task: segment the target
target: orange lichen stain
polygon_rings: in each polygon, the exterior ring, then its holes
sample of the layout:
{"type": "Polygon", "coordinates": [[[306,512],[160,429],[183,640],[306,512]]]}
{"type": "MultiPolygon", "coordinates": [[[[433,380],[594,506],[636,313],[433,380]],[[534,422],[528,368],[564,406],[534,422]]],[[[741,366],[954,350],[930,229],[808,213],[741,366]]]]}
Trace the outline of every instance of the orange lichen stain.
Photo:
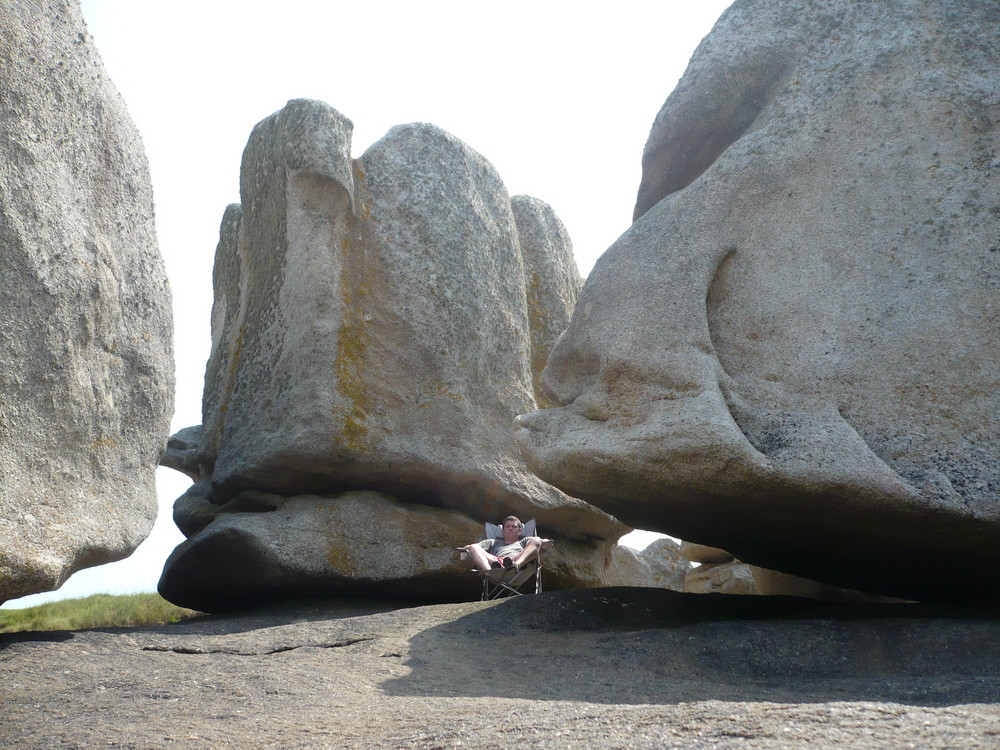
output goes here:
{"type": "Polygon", "coordinates": [[[330,547],[327,554],[327,559],[331,568],[335,571],[345,576],[353,576],[356,566],[349,546],[342,540],[331,540],[330,547]]]}
{"type": "MultiPolygon", "coordinates": [[[[353,171],[355,183],[355,196],[360,195],[363,191],[362,189],[366,176],[356,160],[353,163],[353,171]]],[[[356,203],[360,207],[359,216],[361,220],[367,220],[371,218],[371,212],[372,204],[370,200],[362,199],[356,203]]]]}
{"type": "Polygon", "coordinates": [[[229,365],[226,372],[226,382],[221,404],[218,409],[220,417],[211,437],[210,450],[213,454],[217,452],[220,438],[223,433],[228,410],[228,406],[235,383],[236,376],[238,371],[244,347],[245,326],[240,325],[234,343],[233,351],[229,365]]]}
{"type": "Polygon", "coordinates": [[[344,255],[340,285],[343,312],[334,368],[338,393],[347,400],[348,404],[339,415],[341,420],[340,438],[344,448],[357,452],[368,446],[367,414],[372,410],[373,402],[364,374],[365,356],[370,340],[364,315],[365,299],[370,295],[371,285],[362,278],[355,284],[351,284],[355,275],[350,272],[354,264],[350,262],[351,243],[349,233],[342,238],[341,249],[344,255]]]}
{"type": "Polygon", "coordinates": [[[455,401],[462,401],[466,399],[465,395],[459,392],[449,390],[445,384],[439,384],[436,388],[419,396],[419,403],[416,404],[418,408],[426,409],[431,407],[435,399],[449,399],[455,401]]]}
{"type": "Polygon", "coordinates": [[[227,372],[227,386],[225,394],[227,402],[234,386],[233,382],[237,373],[244,345],[244,338],[245,330],[244,326],[240,326],[236,337],[234,350],[227,372]]]}
{"type": "Polygon", "coordinates": [[[532,273],[526,293],[526,297],[528,312],[528,323],[530,331],[530,346],[531,368],[533,384],[533,394],[539,408],[547,408],[555,406],[545,395],[540,382],[540,375],[547,363],[550,352],[550,347],[545,345],[544,339],[551,322],[551,311],[542,304],[541,297],[542,281],[538,273],[532,273]]]}
{"type": "Polygon", "coordinates": [[[90,447],[92,451],[99,451],[105,449],[114,449],[119,444],[113,438],[100,438],[91,441],[90,447]]]}
{"type": "Polygon", "coordinates": [[[464,394],[449,390],[443,383],[436,388],[434,395],[440,398],[447,398],[455,400],[464,400],[464,394]]]}

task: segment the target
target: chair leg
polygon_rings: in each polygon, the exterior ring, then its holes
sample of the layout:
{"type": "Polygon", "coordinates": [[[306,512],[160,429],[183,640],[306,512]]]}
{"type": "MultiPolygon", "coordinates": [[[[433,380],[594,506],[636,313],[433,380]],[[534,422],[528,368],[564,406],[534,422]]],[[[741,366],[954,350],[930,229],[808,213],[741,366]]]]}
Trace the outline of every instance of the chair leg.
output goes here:
{"type": "Polygon", "coordinates": [[[516,586],[512,585],[512,582],[517,579],[517,571],[504,571],[503,576],[499,579],[492,578],[485,574],[481,574],[482,582],[481,601],[488,601],[511,596],[520,596],[525,594],[516,586]]]}
{"type": "MultiPolygon", "coordinates": [[[[520,577],[525,572],[522,568],[518,570],[490,571],[488,572],[478,571],[482,580],[481,601],[488,601],[511,596],[520,596],[530,592],[530,588],[522,592],[521,588],[529,584],[530,579],[520,577]],[[500,577],[494,577],[489,573],[500,573],[500,577]]],[[[535,566],[534,577],[534,593],[540,593],[542,589],[541,580],[541,561],[537,559],[532,562],[535,566]]]]}

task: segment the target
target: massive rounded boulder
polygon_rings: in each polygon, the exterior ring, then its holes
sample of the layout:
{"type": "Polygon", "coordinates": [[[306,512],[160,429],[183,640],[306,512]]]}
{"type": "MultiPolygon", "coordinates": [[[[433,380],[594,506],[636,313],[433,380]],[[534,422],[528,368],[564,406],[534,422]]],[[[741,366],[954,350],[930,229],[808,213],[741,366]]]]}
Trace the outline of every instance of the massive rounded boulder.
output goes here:
{"type": "Polygon", "coordinates": [[[1000,279],[1000,5],[972,0],[913,0],[879,3],[737,0],[697,50],[687,72],[657,117],[646,149],[635,223],[600,259],[583,289],[571,326],[555,348],[542,380],[559,406],[523,417],[518,436],[529,464],[541,477],[634,525],[729,550],[743,561],[842,586],[913,600],[995,600],[1000,594],[1000,355],[997,303],[1000,279]]]}
{"type": "MultiPolygon", "coordinates": [[[[511,514],[536,519],[543,533],[592,552],[612,544],[627,529],[604,513],[545,484],[527,469],[513,441],[513,419],[536,406],[533,383],[569,317],[581,283],[564,228],[546,203],[522,196],[511,199],[493,167],[479,154],[443,130],[427,124],[397,126],[355,161],[350,156],[352,122],[321,101],[295,100],[254,128],[243,156],[240,205],[226,210],[216,257],[213,347],[207,370],[201,429],[177,435],[165,460],[201,483],[177,504],[178,524],[193,534],[167,563],[160,590],[180,603],[197,586],[199,602],[212,601],[185,555],[204,559],[223,526],[237,522],[221,508],[247,491],[331,499],[347,491],[367,490],[403,504],[438,508],[462,534],[436,540],[457,572],[464,570],[453,553],[456,539],[477,540],[468,530],[511,514]]],[[[314,566],[300,576],[317,593],[356,592],[359,580],[389,596],[401,589],[418,598],[452,598],[466,594],[461,583],[431,589],[416,579],[440,577],[415,548],[406,573],[352,575],[327,554],[327,578],[314,566]]],[[[294,582],[301,565],[279,552],[268,557],[267,568],[294,582]]],[[[314,542],[320,550],[337,534],[348,538],[358,530],[317,523],[314,542]]],[[[240,518],[241,534],[272,534],[278,515],[252,523],[240,518]]],[[[598,551],[582,578],[599,582],[606,557],[598,551]]],[[[398,558],[400,541],[386,528],[383,543],[398,558]]],[[[310,500],[281,507],[306,514],[310,500]]],[[[220,598],[232,583],[219,578],[220,598]]],[[[556,579],[561,551],[553,556],[556,579]]],[[[261,584],[261,598],[274,595],[261,584]]],[[[366,517],[377,526],[377,512],[366,517]]]]}
{"type": "Polygon", "coordinates": [[[156,515],[154,472],[167,437],[173,398],[172,329],[169,288],[155,238],[150,177],[140,138],[93,45],[76,2],[15,2],[0,13],[0,258],[4,288],[0,310],[0,600],[57,588],[74,570],[127,557],[148,534],[156,515]]]}

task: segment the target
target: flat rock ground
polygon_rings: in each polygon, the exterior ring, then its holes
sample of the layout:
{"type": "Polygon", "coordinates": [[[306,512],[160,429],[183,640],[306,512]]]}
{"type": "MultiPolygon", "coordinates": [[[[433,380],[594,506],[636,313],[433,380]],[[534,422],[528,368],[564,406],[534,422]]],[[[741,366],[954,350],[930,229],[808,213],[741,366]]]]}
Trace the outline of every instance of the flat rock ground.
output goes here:
{"type": "Polygon", "coordinates": [[[24,748],[91,747],[488,748],[1000,748],[1000,611],[906,605],[826,605],[792,598],[701,596],[651,589],[617,588],[548,593],[500,601],[412,607],[366,601],[301,601],[159,627],[0,636],[0,746],[24,748]]]}

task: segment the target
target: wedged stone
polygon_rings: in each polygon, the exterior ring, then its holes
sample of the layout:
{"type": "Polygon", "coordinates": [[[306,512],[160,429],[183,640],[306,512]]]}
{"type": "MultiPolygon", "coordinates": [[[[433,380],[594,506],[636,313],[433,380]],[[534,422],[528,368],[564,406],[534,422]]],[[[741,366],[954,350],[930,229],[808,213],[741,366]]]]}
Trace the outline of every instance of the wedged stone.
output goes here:
{"type": "Polygon", "coordinates": [[[1000,125],[1000,5],[972,0],[908,0],[887,4],[785,0],[736,0],[699,48],[686,74],[658,116],[647,145],[635,223],[599,260],[584,287],[570,327],[558,342],[542,380],[560,406],[522,418],[518,436],[529,465],[540,477],[634,525],[730,551],[743,561],[840,586],[911,599],[991,601],[1000,596],[1000,435],[997,297],[1000,290],[1000,125]]]}
{"type": "Polygon", "coordinates": [[[841,588],[777,571],[755,566],[749,566],[759,593],[765,595],[786,595],[832,602],[867,602],[890,603],[906,603],[907,600],[877,595],[845,588],[841,588]]]}
{"type": "Polygon", "coordinates": [[[4,285],[0,308],[0,587],[0,601],[57,588],[75,570],[127,557],[148,533],[157,514],[154,471],[166,440],[173,399],[172,329],[169,288],[155,238],[150,177],[140,138],[89,37],[77,1],[6,3],[0,17],[0,270],[4,285]]]}
{"type": "Polygon", "coordinates": [[[611,556],[605,575],[604,585],[609,586],[634,586],[664,588],[681,592],[685,591],[685,579],[692,567],[689,561],[682,555],[678,544],[670,538],[656,540],[640,551],[619,544],[611,550],[611,556]]]}
{"type": "Polygon", "coordinates": [[[748,595],[783,595],[827,601],[846,602],[901,602],[905,600],[876,595],[833,586],[816,581],[761,567],[747,564],[735,559],[732,554],[724,550],[688,542],[681,542],[679,552],[686,559],[700,564],[688,571],[680,590],[690,593],[714,593],[748,595]]]}
{"type": "MultiPolygon", "coordinates": [[[[455,549],[483,537],[483,524],[454,511],[401,502],[385,494],[368,491],[349,492],[327,497],[304,495],[288,497],[248,490],[217,510],[212,521],[175,549],[166,564],[159,586],[160,594],[174,603],[204,611],[225,611],[285,598],[339,596],[383,596],[401,600],[456,601],[478,599],[481,584],[469,561],[462,561],[455,549]]],[[[604,575],[604,555],[584,545],[565,542],[544,553],[543,584],[565,588],[597,585],[604,575]]]]}
{"type": "Polygon", "coordinates": [[[172,517],[175,524],[185,537],[190,537],[202,530],[214,520],[220,506],[212,502],[212,488],[209,480],[204,480],[194,484],[174,502],[172,517]]]}
{"type": "Polygon", "coordinates": [[[195,482],[199,482],[206,473],[202,457],[201,445],[203,430],[202,425],[182,429],[169,437],[166,447],[161,456],[159,462],[162,466],[176,470],[187,475],[195,482]]]}

